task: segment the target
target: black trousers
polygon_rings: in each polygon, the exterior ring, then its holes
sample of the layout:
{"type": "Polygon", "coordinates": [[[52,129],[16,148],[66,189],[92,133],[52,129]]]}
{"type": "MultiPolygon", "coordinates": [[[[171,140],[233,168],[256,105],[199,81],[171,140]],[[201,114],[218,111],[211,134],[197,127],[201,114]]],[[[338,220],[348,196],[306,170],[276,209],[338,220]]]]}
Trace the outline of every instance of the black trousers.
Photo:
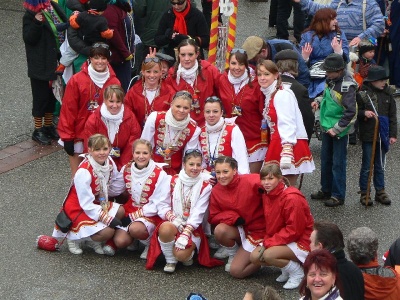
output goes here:
{"type": "Polygon", "coordinates": [[[30,78],[32,94],[33,99],[32,114],[33,117],[44,117],[46,113],[53,113],[55,108],[56,99],[52,91],[52,89],[49,85],[49,81],[40,80],[38,79],[30,78]]]}
{"type": "Polygon", "coordinates": [[[278,0],[277,11],[277,18],[276,22],[277,32],[277,38],[282,39],[289,39],[288,24],[288,20],[291,14],[292,8],[294,14],[293,18],[294,36],[299,43],[301,40],[301,34],[304,29],[305,19],[305,13],[301,9],[300,3],[296,3],[291,0],[278,0]]]}

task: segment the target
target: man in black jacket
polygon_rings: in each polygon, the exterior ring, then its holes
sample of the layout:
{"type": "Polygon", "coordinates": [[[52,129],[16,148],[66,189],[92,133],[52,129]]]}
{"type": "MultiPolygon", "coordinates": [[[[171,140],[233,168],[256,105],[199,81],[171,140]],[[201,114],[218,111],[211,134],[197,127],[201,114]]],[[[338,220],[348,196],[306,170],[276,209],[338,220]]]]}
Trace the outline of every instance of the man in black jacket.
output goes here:
{"type": "Polygon", "coordinates": [[[364,298],[364,281],[363,276],[359,268],[353,263],[345,258],[343,235],[337,225],[329,222],[322,221],[314,223],[314,230],[311,234],[310,238],[311,242],[310,245],[311,251],[319,249],[327,249],[337,258],[337,267],[338,269],[340,282],[342,287],[341,292],[342,299],[363,300],[364,298]]]}

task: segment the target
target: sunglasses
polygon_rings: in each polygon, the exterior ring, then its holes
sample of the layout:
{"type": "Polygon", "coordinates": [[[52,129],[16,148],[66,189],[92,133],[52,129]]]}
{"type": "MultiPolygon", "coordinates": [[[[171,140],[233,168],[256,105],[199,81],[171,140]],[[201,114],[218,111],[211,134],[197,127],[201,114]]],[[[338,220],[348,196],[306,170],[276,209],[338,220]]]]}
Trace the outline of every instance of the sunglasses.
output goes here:
{"type": "Polygon", "coordinates": [[[96,43],[92,45],[92,48],[103,48],[108,50],[109,49],[109,45],[104,43],[96,43]]]}
{"type": "Polygon", "coordinates": [[[191,92],[190,94],[188,91],[179,91],[174,95],[173,99],[177,99],[175,98],[183,96],[190,98],[191,100],[192,98],[191,92]]]}
{"type": "Polygon", "coordinates": [[[149,57],[144,59],[144,63],[155,62],[155,63],[159,63],[160,61],[161,60],[157,57],[149,57]]]}
{"type": "Polygon", "coordinates": [[[183,5],[186,1],[187,0],[182,0],[177,2],[171,1],[170,2],[172,6],[175,5],[183,5]]]}
{"type": "Polygon", "coordinates": [[[231,50],[231,54],[234,54],[238,52],[242,54],[246,54],[246,51],[243,49],[239,48],[235,48],[231,50]]]}
{"type": "Polygon", "coordinates": [[[214,102],[218,102],[222,103],[221,99],[216,96],[211,96],[207,98],[205,102],[207,103],[209,102],[213,103],[214,102]]]}
{"type": "Polygon", "coordinates": [[[202,152],[200,150],[196,149],[189,149],[187,150],[186,150],[184,154],[185,156],[190,154],[195,153],[200,154],[202,157],[202,152]]]}

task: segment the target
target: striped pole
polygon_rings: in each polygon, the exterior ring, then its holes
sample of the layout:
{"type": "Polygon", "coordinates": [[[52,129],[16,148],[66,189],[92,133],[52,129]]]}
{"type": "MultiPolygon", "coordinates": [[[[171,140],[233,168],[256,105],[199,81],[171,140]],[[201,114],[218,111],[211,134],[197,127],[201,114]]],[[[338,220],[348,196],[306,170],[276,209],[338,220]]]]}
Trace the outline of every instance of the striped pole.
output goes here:
{"type": "Polygon", "coordinates": [[[236,36],[236,26],[237,18],[238,4],[238,0],[231,0],[234,6],[234,10],[232,14],[229,18],[228,37],[226,53],[226,58],[225,67],[228,68],[229,64],[228,60],[230,51],[234,48],[236,36]]]}
{"type": "Polygon", "coordinates": [[[211,21],[210,36],[210,40],[208,56],[208,60],[210,63],[215,65],[216,61],[217,50],[218,38],[218,25],[219,5],[219,0],[212,0],[212,8],[211,21]]]}

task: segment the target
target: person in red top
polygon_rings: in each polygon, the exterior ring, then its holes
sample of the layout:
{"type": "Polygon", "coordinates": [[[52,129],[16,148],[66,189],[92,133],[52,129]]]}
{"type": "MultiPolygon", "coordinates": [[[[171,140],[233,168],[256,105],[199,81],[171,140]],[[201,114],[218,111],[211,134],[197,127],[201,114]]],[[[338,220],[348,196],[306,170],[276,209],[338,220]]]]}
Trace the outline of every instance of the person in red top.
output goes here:
{"type": "Polygon", "coordinates": [[[72,175],[74,175],[82,159],[78,156],[83,152],[84,129],[86,122],[89,117],[103,102],[103,92],[106,87],[114,84],[119,85],[120,83],[111,67],[109,67],[109,63],[110,53],[108,45],[103,43],[96,43],[91,48],[88,62],[83,65],[81,71],[76,74],[69,80],[65,90],[58,126],[57,128],[60,138],[59,142],[69,156],[70,166],[72,175]]]}
{"type": "Polygon", "coordinates": [[[169,70],[169,74],[166,81],[172,88],[175,92],[183,90],[189,91],[192,95],[193,99],[191,116],[197,123],[199,127],[205,126],[204,109],[205,100],[209,97],[215,95],[214,87],[219,74],[218,69],[207,61],[199,59],[199,48],[194,39],[185,39],[178,45],[177,49],[178,57],[175,66],[169,70]]]}
{"type": "Polygon", "coordinates": [[[266,234],[262,243],[251,253],[251,260],[254,264],[280,267],[283,273],[276,279],[279,283],[287,281],[283,288],[288,289],[293,289],[298,287],[304,275],[300,262],[303,263],[310,250],[310,235],[313,230],[313,218],[308,203],[304,196],[297,188],[288,186],[288,180],[282,176],[282,172],[277,164],[267,164],[262,169],[260,173],[261,183],[265,191],[263,195],[264,213],[266,225],[266,234]]]}
{"type": "Polygon", "coordinates": [[[257,81],[250,71],[247,54],[245,50],[241,49],[233,49],[229,56],[229,69],[219,77],[215,85],[216,92],[223,104],[227,118],[233,117],[237,117],[235,122],[239,127],[242,132],[246,142],[247,150],[249,157],[249,165],[251,173],[259,173],[266,153],[267,142],[261,140],[261,134],[260,130],[263,117],[262,115],[264,104],[264,97],[261,92],[257,81]]]}
{"type": "MultiPolygon", "coordinates": [[[[134,114],[128,109],[126,109],[123,103],[124,97],[124,92],[121,86],[115,85],[111,85],[106,88],[104,92],[104,102],[88,119],[85,126],[85,140],[95,133],[100,133],[108,137],[112,146],[110,154],[117,166],[118,171],[119,170],[132,159],[132,145],[135,140],[140,138],[141,134],[141,128],[134,114]]],[[[87,147],[85,147],[85,152],[87,152],[87,147]]],[[[84,145],[88,145],[86,141],[84,145]]]]}
{"type": "Polygon", "coordinates": [[[250,260],[250,254],[262,240],[265,234],[265,223],[262,206],[262,198],[259,192],[260,183],[258,174],[249,174],[239,175],[237,171],[238,167],[238,163],[234,158],[226,156],[219,156],[215,162],[215,170],[218,183],[212,189],[210,201],[208,222],[215,226],[214,233],[216,239],[220,245],[224,246],[229,257],[228,262],[225,266],[225,271],[230,273],[233,277],[242,278],[249,276],[261,268],[259,264],[253,264],[250,260]]]}
{"type": "Polygon", "coordinates": [[[144,59],[141,68],[141,80],[138,80],[127,93],[125,99],[125,104],[135,115],[140,125],[143,128],[149,114],[154,111],[165,111],[169,109],[170,104],[173,94],[169,86],[162,79],[162,68],[160,59],[157,57],[148,57],[144,59]]]}

